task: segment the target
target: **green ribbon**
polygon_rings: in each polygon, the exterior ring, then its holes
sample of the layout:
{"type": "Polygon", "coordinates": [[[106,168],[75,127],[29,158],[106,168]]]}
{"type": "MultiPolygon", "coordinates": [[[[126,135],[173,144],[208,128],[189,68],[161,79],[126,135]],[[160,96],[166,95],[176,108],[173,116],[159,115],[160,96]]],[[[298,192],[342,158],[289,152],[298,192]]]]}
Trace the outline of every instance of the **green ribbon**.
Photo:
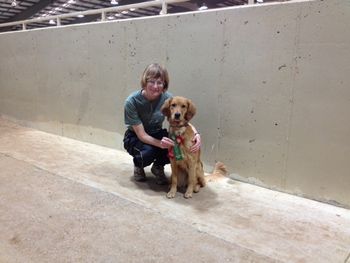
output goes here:
{"type": "Polygon", "coordinates": [[[178,142],[176,137],[174,133],[173,135],[172,133],[171,138],[174,142],[175,144],[173,148],[173,150],[174,156],[176,160],[183,160],[183,155],[181,150],[180,145],[178,142]]]}

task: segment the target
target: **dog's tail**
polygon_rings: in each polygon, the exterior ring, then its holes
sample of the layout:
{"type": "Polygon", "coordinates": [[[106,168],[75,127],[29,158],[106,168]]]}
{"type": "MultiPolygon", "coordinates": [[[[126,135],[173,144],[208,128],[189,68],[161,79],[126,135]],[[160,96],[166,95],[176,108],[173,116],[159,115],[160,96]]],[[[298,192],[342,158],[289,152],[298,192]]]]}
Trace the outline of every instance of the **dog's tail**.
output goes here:
{"type": "Polygon", "coordinates": [[[225,178],[227,174],[227,169],[225,165],[221,162],[216,162],[214,169],[212,173],[206,176],[205,177],[205,181],[208,182],[215,182],[220,180],[221,179],[225,178]]]}

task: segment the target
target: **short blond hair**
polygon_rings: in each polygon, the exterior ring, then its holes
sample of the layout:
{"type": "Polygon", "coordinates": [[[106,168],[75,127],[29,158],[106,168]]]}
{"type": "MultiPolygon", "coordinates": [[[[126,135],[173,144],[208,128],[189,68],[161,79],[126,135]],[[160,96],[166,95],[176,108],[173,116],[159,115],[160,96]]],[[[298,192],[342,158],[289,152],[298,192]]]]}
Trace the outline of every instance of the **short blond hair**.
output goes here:
{"type": "Polygon", "coordinates": [[[161,78],[164,83],[163,89],[166,90],[168,89],[169,82],[169,78],[168,73],[166,69],[160,65],[156,63],[151,63],[153,64],[148,65],[144,71],[141,80],[141,84],[142,88],[145,88],[147,84],[148,81],[152,79],[156,79],[161,78]]]}

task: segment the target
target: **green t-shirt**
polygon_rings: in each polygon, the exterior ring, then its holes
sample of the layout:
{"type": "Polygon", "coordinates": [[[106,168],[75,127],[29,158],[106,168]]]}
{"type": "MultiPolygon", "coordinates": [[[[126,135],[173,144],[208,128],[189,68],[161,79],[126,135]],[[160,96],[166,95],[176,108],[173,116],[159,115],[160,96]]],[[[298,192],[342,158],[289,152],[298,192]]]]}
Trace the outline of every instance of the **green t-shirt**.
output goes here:
{"type": "Polygon", "coordinates": [[[139,90],[134,92],[128,96],[125,102],[124,109],[124,121],[128,128],[128,129],[133,130],[131,125],[137,125],[142,123],[147,134],[148,133],[153,133],[157,132],[162,129],[162,125],[165,118],[160,110],[162,106],[166,99],[173,97],[169,92],[164,92],[157,100],[153,101],[149,101],[142,95],[142,91],[139,90]]]}

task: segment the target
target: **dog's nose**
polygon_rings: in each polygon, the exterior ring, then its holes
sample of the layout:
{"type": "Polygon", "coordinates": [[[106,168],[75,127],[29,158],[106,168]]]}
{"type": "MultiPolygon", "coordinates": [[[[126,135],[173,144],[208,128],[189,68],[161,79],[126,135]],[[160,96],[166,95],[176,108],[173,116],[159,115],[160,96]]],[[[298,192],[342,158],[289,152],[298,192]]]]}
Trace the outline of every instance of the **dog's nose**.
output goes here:
{"type": "Polygon", "coordinates": [[[180,113],[175,113],[174,117],[176,118],[174,119],[179,119],[181,115],[180,113]]]}

